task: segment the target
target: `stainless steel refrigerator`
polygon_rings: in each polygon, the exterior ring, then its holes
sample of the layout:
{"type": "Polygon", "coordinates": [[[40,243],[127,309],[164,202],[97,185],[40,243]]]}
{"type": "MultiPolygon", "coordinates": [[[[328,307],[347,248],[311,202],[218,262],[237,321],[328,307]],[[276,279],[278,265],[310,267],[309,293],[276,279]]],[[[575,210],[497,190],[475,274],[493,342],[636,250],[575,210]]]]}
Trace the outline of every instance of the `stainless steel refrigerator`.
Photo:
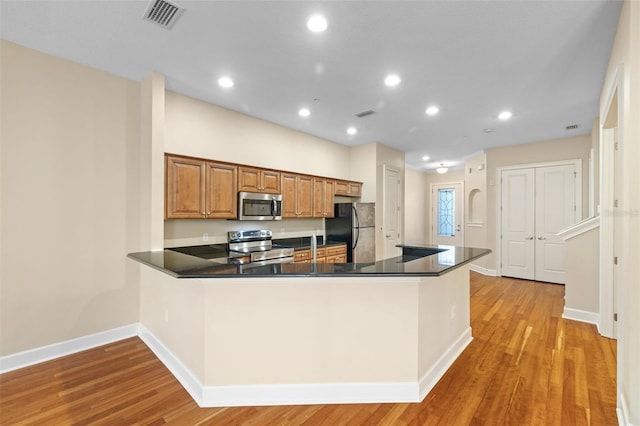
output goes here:
{"type": "Polygon", "coordinates": [[[352,263],[358,263],[375,262],[375,203],[364,203],[357,202],[353,203],[338,203],[334,205],[334,218],[329,218],[325,220],[325,230],[327,240],[332,241],[346,242],[348,247],[347,254],[347,262],[352,263]]]}

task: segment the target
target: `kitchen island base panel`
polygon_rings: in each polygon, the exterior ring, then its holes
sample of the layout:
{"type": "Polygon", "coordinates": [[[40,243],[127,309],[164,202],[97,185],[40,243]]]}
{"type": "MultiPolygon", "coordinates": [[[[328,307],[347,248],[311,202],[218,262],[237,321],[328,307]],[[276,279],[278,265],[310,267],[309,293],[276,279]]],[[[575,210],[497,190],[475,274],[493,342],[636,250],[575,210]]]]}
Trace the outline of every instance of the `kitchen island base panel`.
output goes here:
{"type": "Polygon", "coordinates": [[[439,277],[334,277],[307,279],[303,278],[177,279],[157,270],[141,265],[141,322],[147,333],[151,348],[160,347],[163,353],[160,357],[200,406],[224,406],[370,402],[416,402],[422,399],[471,340],[469,321],[469,273],[466,265],[439,277]]]}

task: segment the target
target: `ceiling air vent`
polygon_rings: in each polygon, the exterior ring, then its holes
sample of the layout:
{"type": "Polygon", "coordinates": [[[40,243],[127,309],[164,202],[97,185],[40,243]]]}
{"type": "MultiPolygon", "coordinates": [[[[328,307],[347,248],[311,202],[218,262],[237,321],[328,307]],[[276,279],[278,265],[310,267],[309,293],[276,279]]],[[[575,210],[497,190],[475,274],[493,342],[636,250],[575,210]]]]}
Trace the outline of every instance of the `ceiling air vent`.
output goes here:
{"type": "Polygon", "coordinates": [[[376,111],[370,109],[368,110],[363,111],[353,114],[357,117],[362,118],[367,116],[372,115],[376,113],[376,111]]]}
{"type": "Polygon", "coordinates": [[[164,28],[169,29],[173,26],[178,18],[182,13],[184,9],[166,0],[152,0],[145,11],[144,18],[146,20],[158,24],[164,28]]]}
{"type": "Polygon", "coordinates": [[[564,128],[568,131],[570,130],[574,130],[578,128],[579,128],[579,124],[571,124],[573,125],[569,125],[564,128]]]}

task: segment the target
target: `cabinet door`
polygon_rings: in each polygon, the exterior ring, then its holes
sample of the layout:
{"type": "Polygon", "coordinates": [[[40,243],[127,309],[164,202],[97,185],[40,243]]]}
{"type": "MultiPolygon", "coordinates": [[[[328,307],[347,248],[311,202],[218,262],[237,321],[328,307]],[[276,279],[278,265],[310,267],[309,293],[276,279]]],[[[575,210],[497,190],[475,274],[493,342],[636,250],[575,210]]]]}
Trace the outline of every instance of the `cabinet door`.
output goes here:
{"type": "Polygon", "coordinates": [[[233,165],[208,162],[206,164],[206,212],[208,218],[220,218],[233,219],[237,218],[237,167],[233,165]]]}
{"type": "Polygon", "coordinates": [[[280,172],[273,171],[269,170],[263,170],[261,173],[261,183],[262,192],[276,194],[281,194],[281,179],[280,172]]]}
{"type": "Polygon", "coordinates": [[[201,160],[190,159],[170,156],[167,156],[165,166],[165,218],[170,219],[193,218],[205,218],[205,187],[206,183],[205,174],[205,162],[201,160]]]}
{"type": "Polygon", "coordinates": [[[362,188],[362,184],[357,182],[349,182],[348,185],[348,193],[350,196],[357,197],[361,196],[362,188]]]}
{"type": "Polygon", "coordinates": [[[260,180],[260,174],[261,170],[256,168],[246,167],[241,166],[238,170],[238,191],[247,192],[260,192],[261,183],[260,180]]]}
{"type": "Polygon", "coordinates": [[[311,262],[312,257],[311,255],[311,251],[309,250],[299,250],[294,252],[294,262],[297,263],[307,263],[311,262]]]}
{"type": "Polygon", "coordinates": [[[313,178],[310,176],[298,176],[296,184],[297,182],[297,211],[298,217],[305,217],[303,218],[313,217],[313,178]]]}
{"type": "Polygon", "coordinates": [[[282,201],[282,214],[283,218],[294,218],[298,217],[296,209],[296,175],[282,173],[282,183],[281,187],[283,200],[282,201]]]}
{"type": "Polygon", "coordinates": [[[324,203],[324,213],[325,213],[324,217],[330,218],[334,218],[334,203],[335,185],[335,181],[331,180],[325,180],[324,203]]]}
{"type": "Polygon", "coordinates": [[[314,178],[314,186],[313,209],[313,217],[334,217],[334,210],[333,206],[334,200],[335,182],[331,180],[320,178],[314,178]]]}

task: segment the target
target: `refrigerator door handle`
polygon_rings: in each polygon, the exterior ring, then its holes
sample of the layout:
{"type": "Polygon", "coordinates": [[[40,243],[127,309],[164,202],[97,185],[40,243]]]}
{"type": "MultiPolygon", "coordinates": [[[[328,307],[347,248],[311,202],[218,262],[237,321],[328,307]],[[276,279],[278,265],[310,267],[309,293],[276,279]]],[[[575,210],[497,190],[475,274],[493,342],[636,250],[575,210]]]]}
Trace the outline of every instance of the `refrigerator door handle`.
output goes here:
{"type": "Polygon", "coordinates": [[[352,249],[355,249],[358,243],[360,232],[360,223],[358,214],[356,209],[355,206],[352,206],[354,216],[356,220],[355,228],[356,230],[356,234],[352,249]]]}

